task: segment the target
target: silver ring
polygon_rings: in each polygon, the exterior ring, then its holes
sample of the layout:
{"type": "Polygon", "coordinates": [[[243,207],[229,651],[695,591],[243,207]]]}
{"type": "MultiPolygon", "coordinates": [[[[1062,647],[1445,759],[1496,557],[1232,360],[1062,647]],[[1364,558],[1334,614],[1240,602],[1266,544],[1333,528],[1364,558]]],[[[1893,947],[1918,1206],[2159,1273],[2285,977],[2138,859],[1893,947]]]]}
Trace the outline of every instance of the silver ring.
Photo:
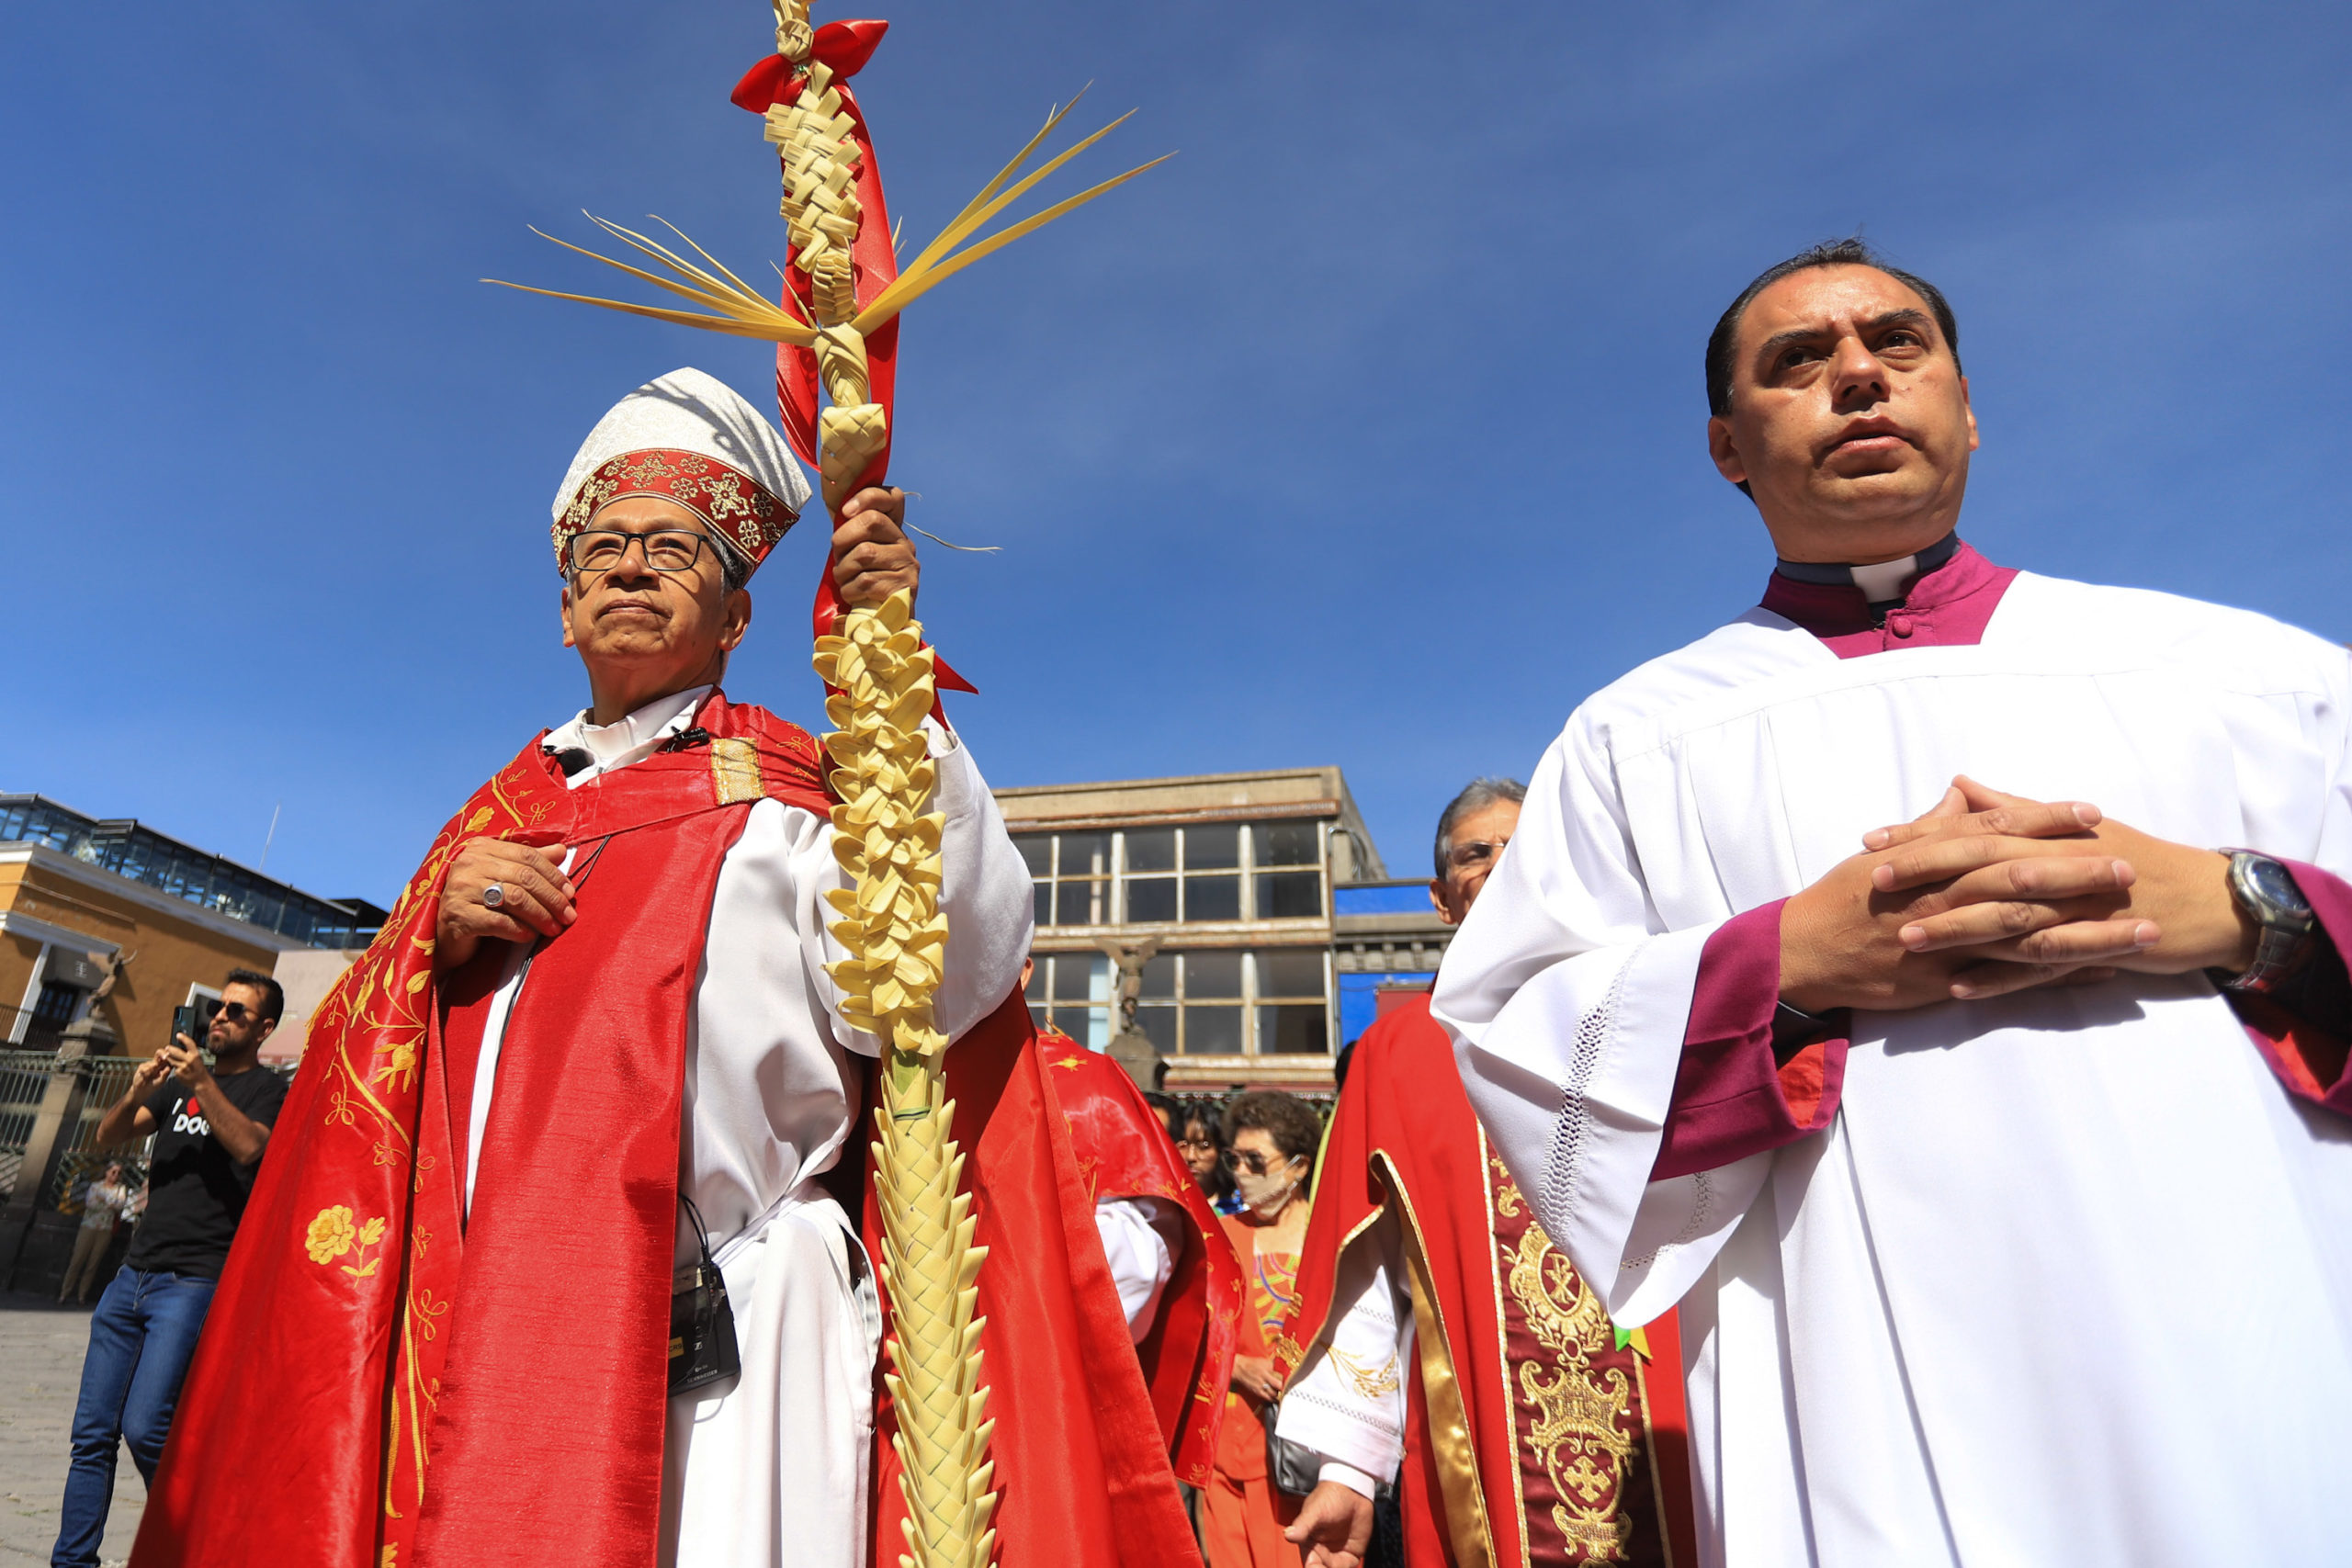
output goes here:
{"type": "Polygon", "coordinates": [[[506,894],[502,884],[492,883],[483,889],[481,895],[481,900],[487,907],[493,908],[501,908],[506,902],[506,894]]]}

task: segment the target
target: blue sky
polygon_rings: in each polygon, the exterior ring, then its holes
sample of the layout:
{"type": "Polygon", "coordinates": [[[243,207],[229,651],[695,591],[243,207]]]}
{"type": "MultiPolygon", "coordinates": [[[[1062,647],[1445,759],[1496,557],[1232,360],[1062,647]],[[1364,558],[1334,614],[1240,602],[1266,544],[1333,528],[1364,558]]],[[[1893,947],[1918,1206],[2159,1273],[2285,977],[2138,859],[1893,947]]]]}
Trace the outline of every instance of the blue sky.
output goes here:
{"type": "MultiPolygon", "coordinates": [[[[895,209],[925,240],[1057,99],[1092,80],[1082,120],[1142,108],[1093,161],[1182,154],[1132,186],[945,285],[907,318],[893,477],[923,494],[916,520],[1001,555],[930,558],[922,607],[935,640],[984,690],[955,709],[989,776],[1006,784],[1338,762],[1395,871],[1413,874],[1439,806],[1471,773],[1526,771],[1580,695],[1751,604],[1770,557],[1754,512],[1704,462],[1700,348],[1717,310],[1754,271],[1809,242],[1856,227],[1951,294],[1984,434],[1963,530],[2004,562],[2249,604],[2337,638],[2352,637],[2352,556],[2343,545],[2352,26],[2340,6],[1895,5],[966,5],[892,0],[893,33],[860,81],[895,209]]],[[[764,349],[481,287],[484,275],[603,290],[596,269],[529,236],[527,223],[583,239],[580,211],[669,217],[748,276],[782,253],[772,156],[726,93],[770,38],[757,0],[11,7],[0,24],[0,299],[6,299],[10,688],[0,780],[252,862],[282,800],[270,870],[318,893],[389,898],[455,804],[534,731],[579,705],[583,682],[557,639],[545,510],[578,440],[610,400],[651,375],[691,362],[765,400],[764,349]]],[[[823,549],[810,524],[771,558],[730,693],[813,720],[805,611],[823,549]]]]}

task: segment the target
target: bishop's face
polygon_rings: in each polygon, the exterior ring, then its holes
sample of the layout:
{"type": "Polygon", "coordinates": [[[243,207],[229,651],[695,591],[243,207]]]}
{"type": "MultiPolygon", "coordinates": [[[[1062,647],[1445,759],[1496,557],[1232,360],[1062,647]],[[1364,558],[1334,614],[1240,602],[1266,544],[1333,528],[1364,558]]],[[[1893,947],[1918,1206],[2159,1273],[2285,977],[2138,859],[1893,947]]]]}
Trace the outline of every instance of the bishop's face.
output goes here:
{"type": "Polygon", "coordinates": [[[1730,413],[1709,421],[1710,453],[1726,479],[1747,482],[1782,557],[1797,560],[1864,563],[1894,559],[1935,543],[1956,525],[1977,434],[1964,378],[1927,303],[1916,291],[1873,266],[1842,265],[1803,270],[1772,283],[1751,300],[1736,331],[1730,413]]]}
{"type": "Polygon", "coordinates": [[[726,660],[748,629],[751,604],[749,592],[726,590],[718,547],[695,514],[676,502],[656,496],[631,496],[614,502],[596,512],[590,529],[621,535],[650,535],[664,530],[684,530],[704,541],[692,564],[683,570],[657,570],[643,537],[628,543],[616,562],[599,570],[576,569],[568,575],[562,599],[565,646],[577,649],[590,676],[598,723],[606,723],[663,695],[721,679],[726,660]]]}

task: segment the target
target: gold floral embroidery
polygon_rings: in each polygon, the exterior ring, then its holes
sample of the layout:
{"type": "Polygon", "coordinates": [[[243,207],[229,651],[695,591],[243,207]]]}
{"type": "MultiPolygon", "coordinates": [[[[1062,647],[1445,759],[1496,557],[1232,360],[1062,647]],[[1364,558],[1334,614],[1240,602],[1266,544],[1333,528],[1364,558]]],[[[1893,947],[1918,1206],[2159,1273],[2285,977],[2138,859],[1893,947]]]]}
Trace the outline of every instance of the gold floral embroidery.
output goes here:
{"type": "Polygon", "coordinates": [[[381,1215],[358,1223],[352,1209],[345,1205],[334,1205],[322,1209],[308,1227],[305,1246],[311,1261],[322,1267],[350,1254],[354,1262],[343,1265],[340,1270],[357,1279],[375,1275],[382,1259],[367,1256],[382,1242],[388,1223],[381,1215]]]}
{"type": "Polygon", "coordinates": [[[1506,1217],[1517,1218],[1521,1213],[1523,1200],[1504,1162],[1490,1156],[1489,1161],[1497,1184],[1493,1201],[1496,1213],[1506,1217]]]}
{"type": "Polygon", "coordinates": [[[704,487],[707,506],[714,521],[749,514],[752,510],[752,502],[742,483],[730,475],[707,480],[704,487]]]}
{"type": "MultiPolygon", "coordinates": [[[[403,1091],[413,1087],[422,1040],[411,1037],[398,1039],[378,1049],[374,1054],[380,1061],[370,1075],[370,1082],[381,1084],[388,1081],[403,1091]]],[[[429,973],[423,972],[413,977],[418,981],[429,980],[429,973]]]]}
{"type": "Polygon", "coordinates": [[[782,502],[748,476],[718,461],[686,452],[650,449],[616,456],[583,480],[560,519],[551,526],[551,543],[560,558],[567,537],[587,527],[597,509],[622,494],[639,493],[663,495],[693,511],[715,527],[726,529],[755,556],[763,554],[790,526],[795,517],[782,502]]]}
{"type": "MultiPolygon", "coordinates": [[[[1516,1366],[1521,1396],[1535,1416],[1524,1436],[1531,1453],[1542,1462],[1559,1496],[1550,1511],[1553,1522],[1583,1562],[1623,1562],[1634,1525],[1617,1507],[1636,1439],[1624,1429],[1634,1398],[1633,1382],[1623,1369],[1595,1369],[1590,1357],[1614,1348],[1614,1332],[1599,1300],[1538,1225],[1525,1229],[1509,1263],[1508,1283],[1535,1338],[1555,1362],[1555,1371],[1532,1359],[1516,1366]]],[[[1495,1207],[1504,1213],[1524,1200],[1507,1177],[1497,1190],[1495,1207]]]]}
{"type": "Polygon", "coordinates": [[[356,1236],[353,1211],[348,1206],[335,1205],[322,1210],[315,1216],[309,1228],[306,1245],[311,1260],[322,1266],[348,1251],[356,1236]]]}
{"type": "Polygon", "coordinates": [[[1400,1385],[1398,1359],[1393,1354],[1375,1371],[1364,1360],[1333,1346],[1328,1350],[1332,1361],[1345,1372],[1360,1396],[1368,1399],[1378,1399],[1396,1392],[1400,1385]]]}

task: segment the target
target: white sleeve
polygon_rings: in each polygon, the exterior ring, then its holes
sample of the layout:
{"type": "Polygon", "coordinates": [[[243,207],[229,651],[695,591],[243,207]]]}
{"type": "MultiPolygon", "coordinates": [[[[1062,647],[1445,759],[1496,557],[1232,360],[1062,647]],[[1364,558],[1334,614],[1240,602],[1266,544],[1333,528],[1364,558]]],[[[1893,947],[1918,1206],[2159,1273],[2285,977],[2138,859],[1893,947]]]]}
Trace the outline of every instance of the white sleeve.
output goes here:
{"type": "Polygon", "coordinates": [[[1139,1343],[1149,1335],[1182,1244],[1181,1232],[1173,1229],[1184,1220],[1182,1209],[1169,1200],[1144,1196],[1100,1199],[1095,1204],[1095,1223],[1133,1340],[1139,1343]]]}
{"type": "Polygon", "coordinates": [[[1343,1254],[1335,1283],[1331,1323],[1284,1388],[1276,1434],[1310,1450],[1319,1461],[1318,1480],[1337,1480],[1370,1496],[1363,1480],[1395,1480],[1401,1463],[1407,1408],[1405,1387],[1415,1337],[1410,1302],[1404,1291],[1400,1235],[1394,1214],[1385,1213],[1343,1254]]]}
{"type": "MultiPolygon", "coordinates": [[[[1012,992],[1031,943],[1034,908],[1030,874],[1007,833],[992,796],[966,748],[953,733],[927,718],[923,721],[936,769],[932,810],[943,815],[941,908],[949,922],[943,976],[934,999],[935,1024],[953,1041],[991,1013],[1012,992]]],[[[828,928],[835,917],[822,899],[824,890],[847,886],[848,876],[833,855],[831,829],[828,824],[795,847],[795,876],[808,911],[800,931],[811,983],[842,1045],[868,1055],[878,1055],[881,1043],[873,1036],[849,1028],[838,1015],[842,993],[823,966],[847,956],[828,928]]]]}
{"type": "Polygon", "coordinates": [[[1758,1192],[1772,1156],[1761,1153],[1718,1170],[1651,1182],[1685,1039],[1702,951],[1720,922],[1665,932],[1641,873],[1607,754],[1577,716],[1537,766],[1511,842],[1444,957],[1431,1007],[1453,1038],[1464,1088],[1495,1147],[1550,1234],[1623,1327],[1636,1326],[1671,1307],[1702,1274],[1758,1192]]]}

